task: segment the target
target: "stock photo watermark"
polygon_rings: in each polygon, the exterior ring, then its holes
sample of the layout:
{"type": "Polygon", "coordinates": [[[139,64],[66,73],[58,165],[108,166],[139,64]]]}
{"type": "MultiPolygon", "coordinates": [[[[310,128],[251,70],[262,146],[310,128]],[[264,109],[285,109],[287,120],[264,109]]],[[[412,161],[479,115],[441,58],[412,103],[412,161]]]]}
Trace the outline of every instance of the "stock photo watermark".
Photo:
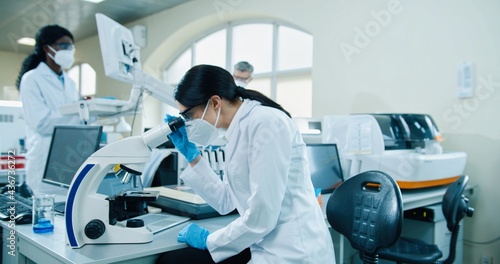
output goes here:
{"type": "Polygon", "coordinates": [[[8,178],[6,187],[9,200],[6,205],[8,206],[8,216],[9,216],[6,232],[9,231],[6,235],[6,239],[5,244],[8,249],[7,254],[14,257],[16,256],[16,224],[15,220],[17,213],[17,203],[14,195],[16,191],[16,150],[9,150],[7,157],[7,174],[8,178]]]}
{"type": "Polygon", "coordinates": [[[243,0],[217,0],[212,3],[212,4],[216,12],[220,19],[220,20],[224,20],[224,15],[227,13],[233,12],[236,8],[237,7],[243,3],[243,0]]]}
{"type": "Polygon", "coordinates": [[[474,97],[454,104],[448,109],[443,113],[443,120],[451,124],[452,129],[458,129],[462,123],[464,119],[470,118],[475,111],[479,108],[481,103],[491,98],[498,88],[500,88],[500,82],[496,82],[492,79],[492,75],[490,74],[487,79],[482,76],[478,76],[479,83],[474,90],[474,97]]]}
{"type": "Polygon", "coordinates": [[[357,27],[354,28],[355,33],[356,33],[352,41],[352,44],[346,42],[342,42],[339,46],[347,62],[350,63],[354,54],[360,54],[362,50],[368,47],[372,41],[372,39],[376,37],[381,33],[382,29],[387,27],[391,23],[393,16],[397,15],[401,13],[403,9],[399,0],[392,0],[387,3],[387,8],[379,11],[371,10],[370,13],[372,19],[365,24],[363,28],[357,27]]]}
{"type": "Polygon", "coordinates": [[[57,11],[61,9],[63,5],[75,0],[57,0],[55,1],[37,1],[39,2],[32,6],[38,10],[31,18],[23,17],[22,20],[21,32],[10,32],[7,34],[7,38],[15,52],[18,52],[18,45],[17,40],[23,37],[34,37],[39,28],[44,26],[50,23],[51,19],[49,19],[57,16],[57,11]]]}

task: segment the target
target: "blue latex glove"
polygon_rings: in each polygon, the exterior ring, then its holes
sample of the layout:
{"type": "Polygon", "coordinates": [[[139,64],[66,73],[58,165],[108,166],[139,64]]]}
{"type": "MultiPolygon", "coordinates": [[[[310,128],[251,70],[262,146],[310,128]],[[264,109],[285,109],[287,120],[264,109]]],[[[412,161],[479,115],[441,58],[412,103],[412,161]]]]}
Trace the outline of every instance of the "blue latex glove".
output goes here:
{"type": "MultiPolygon", "coordinates": [[[[187,136],[186,127],[184,126],[175,131],[168,135],[169,138],[177,149],[178,149],[181,154],[185,156],[188,162],[190,162],[196,158],[200,153],[198,149],[195,144],[189,141],[187,136]]],[[[167,114],[165,120],[163,121],[167,123],[176,117],[171,116],[167,114]]]]}
{"type": "Polygon", "coordinates": [[[181,242],[188,244],[189,246],[203,250],[207,250],[206,242],[209,232],[208,230],[194,223],[191,223],[187,225],[179,232],[178,237],[178,241],[181,242]]]}
{"type": "Polygon", "coordinates": [[[318,197],[321,193],[322,189],[320,188],[315,188],[315,195],[317,199],[318,197]]]}

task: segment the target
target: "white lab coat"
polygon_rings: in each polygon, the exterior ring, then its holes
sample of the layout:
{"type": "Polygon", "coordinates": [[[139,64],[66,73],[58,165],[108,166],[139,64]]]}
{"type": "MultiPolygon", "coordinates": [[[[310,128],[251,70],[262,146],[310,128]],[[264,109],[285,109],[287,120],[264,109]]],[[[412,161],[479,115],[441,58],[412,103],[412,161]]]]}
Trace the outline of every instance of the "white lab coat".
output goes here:
{"type": "Polygon", "coordinates": [[[44,171],[50,145],[52,133],[55,125],[71,125],[80,124],[80,120],[78,116],[62,116],[59,111],[59,106],[78,101],[79,97],[74,81],[70,79],[66,73],[63,73],[64,81],[64,86],[56,73],[49,68],[43,61],[38,66],[38,67],[25,73],[22,78],[20,84],[20,96],[23,106],[23,116],[27,126],[26,141],[27,152],[26,157],[26,180],[29,187],[36,193],[41,191],[41,182],[44,171]]]}
{"type": "Polygon", "coordinates": [[[241,216],[227,226],[210,234],[207,240],[207,247],[214,261],[218,262],[238,253],[250,246],[252,258],[251,263],[335,263],[333,243],[323,215],[315,195],[309,172],[304,143],[298,130],[289,117],[279,110],[261,105],[257,101],[245,100],[234,117],[226,134],[227,143],[226,148],[226,181],[222,182],[203,158],[197,165],[184,171],[181,178],[222,215],[236,208],[241,216]]]}

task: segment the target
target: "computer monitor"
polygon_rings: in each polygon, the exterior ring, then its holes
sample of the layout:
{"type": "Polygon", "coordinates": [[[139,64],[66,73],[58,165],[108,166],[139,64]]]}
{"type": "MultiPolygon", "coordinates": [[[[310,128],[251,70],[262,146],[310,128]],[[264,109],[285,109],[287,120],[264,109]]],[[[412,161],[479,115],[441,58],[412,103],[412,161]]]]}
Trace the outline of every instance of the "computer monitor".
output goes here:
{"type": "Polygon", "coordinates": [[[90,126],[77,125],[73,126],[55,126],[44,173],[42,181],[51,184],[66,188],[69,188],[73,178],[82,164],[98,149],[100,144],[102,131],[102,126],[90,126]]]}
{"type": "Polygon", "coordinates": [[[143,71],[140,58],[140,46],[136,44],[132,31],[106,16],[99,13],[96,16],[96,21],[105,74],[108,77],[121,81],[134,84],[141,87],[142,89],[131,89],[131,95],[129,103],[136,102],[136,98],[143,89],[153,96],[162,102],[174,107],[178,106],[174,98],[174,87],[165,83],[154,76],[143,71]]]}
{"type": "Polygon", "coordinates": [[[135,62],[140,63],[140,47],[136,45],[131,31],[125,27],[104,15],[97,12],[96,19],[99,39],[105,72],[105,75],[116,80],[133,83],[134,79],[131,72],[135,62]]]}
{"type": "Polygon", "coordinates": [[[306,144],[306,150],[308,158],[311,177],[314,188],[320,188],[322,189],[321,193],[331,193],[337,186],[341,184],[344,180],[339,156],[337,146],[336,144],[306,144]]]}

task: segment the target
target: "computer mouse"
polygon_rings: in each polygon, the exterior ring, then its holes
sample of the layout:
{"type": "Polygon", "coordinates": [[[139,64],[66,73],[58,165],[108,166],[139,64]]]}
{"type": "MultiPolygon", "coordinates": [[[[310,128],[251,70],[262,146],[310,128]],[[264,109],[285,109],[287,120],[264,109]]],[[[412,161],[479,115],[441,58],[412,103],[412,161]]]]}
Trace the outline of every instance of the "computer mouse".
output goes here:
{"type": "Polygon", "coordinates": [[[17,225],[18,224],[28,224],[32,223],[32,213],[30,212],[22,212],[18,214],[17,214],[15,218],[14,219],[17,225]]]}
{"type": "Polygon", "coordinates": [[[31,198],[34,194],[31,188],[24,182],[19,188],[21,196],[27,198],[31,198]]]}

